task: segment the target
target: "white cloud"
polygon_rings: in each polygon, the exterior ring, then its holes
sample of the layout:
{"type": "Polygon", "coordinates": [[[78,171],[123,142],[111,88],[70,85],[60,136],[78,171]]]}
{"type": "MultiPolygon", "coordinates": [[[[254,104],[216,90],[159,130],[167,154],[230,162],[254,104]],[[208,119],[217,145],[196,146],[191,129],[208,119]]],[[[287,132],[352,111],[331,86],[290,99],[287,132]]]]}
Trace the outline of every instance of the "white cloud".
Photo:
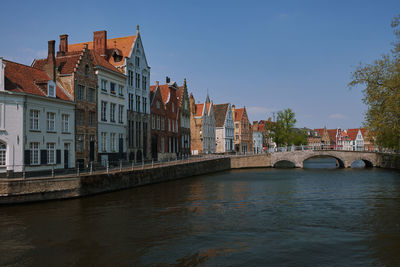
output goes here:
{"type": "Polygon", "coordinates": [[[336,114],[331,114],[329,117],[329,118],[334,119],[347,119],[347,116],[343,115],[344,114],[334,113],[336,114]]]}
{"type": "Polygon", "coordinates": [[[288,17],[289,19],[289,15],[286,13],[282,13],[278,15],[278,19],[283,20],[287,19],[288,17]]]}

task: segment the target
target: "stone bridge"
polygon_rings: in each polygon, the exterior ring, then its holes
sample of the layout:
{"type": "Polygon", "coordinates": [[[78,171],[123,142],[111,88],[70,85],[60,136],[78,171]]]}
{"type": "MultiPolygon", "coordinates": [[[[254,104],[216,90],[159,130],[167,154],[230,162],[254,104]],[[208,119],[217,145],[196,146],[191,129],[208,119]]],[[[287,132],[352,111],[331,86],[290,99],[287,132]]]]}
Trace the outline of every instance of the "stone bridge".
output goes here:
{"type": "Polygon", "coordinates": [[[322,150],[297,150],[299,151],[281,152],[277,152],[265,154],[235,156],[231,157],[231,167],[235,168],[270,167],[274,167],[279,161],[287,161],[293,163],[295,167],[303,168],[303,162],[308,159],[315,157],[326,157],[335,158],[339,167],[347,168],[350,167],[353,162],[357,160],[361,160],[365,163],[366,167],[373,167],[396,168],[399,160],[390,155],[386,155],[381,153],[357,151],[322,150]]]}
{"type": "Polygon", "coordinates": [[[296,166],[294,167],[303,168],[303,162],[308,159],[315,157],[328,157],[335,158],[339,166],[345,168],[351,167],[352,163],[357,160],[362,160],[365,164],[366,167],[373,167],[379,165],[379,159],[377,153],[372,152],[354,151],[327,150],[326,150],[298,150],[300,151],[286,152],[280,152],[272,153],[271,156],[270,166],[274,167],[277,162],[283,161],[287,161],[291,162],[296,166]]]}

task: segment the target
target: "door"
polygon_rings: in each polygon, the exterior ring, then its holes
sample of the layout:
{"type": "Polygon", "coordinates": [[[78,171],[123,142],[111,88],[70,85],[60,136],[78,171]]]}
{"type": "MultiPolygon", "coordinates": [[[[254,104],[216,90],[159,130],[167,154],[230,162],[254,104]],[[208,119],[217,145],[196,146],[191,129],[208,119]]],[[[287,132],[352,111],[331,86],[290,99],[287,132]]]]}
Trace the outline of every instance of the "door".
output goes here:
{"type": "Polygon", "coordinates": [[[64,169],[68,169],[69,167],[69,155],[70,145],[69,143],[65,143],[64,146],[64,169]]]}
{"type": "Polygon", "coordinates": [[[93,162],[95,158],[95,138],[94,136],[90,136],[89,153],[89,158],[90,162],[93,162]]]}

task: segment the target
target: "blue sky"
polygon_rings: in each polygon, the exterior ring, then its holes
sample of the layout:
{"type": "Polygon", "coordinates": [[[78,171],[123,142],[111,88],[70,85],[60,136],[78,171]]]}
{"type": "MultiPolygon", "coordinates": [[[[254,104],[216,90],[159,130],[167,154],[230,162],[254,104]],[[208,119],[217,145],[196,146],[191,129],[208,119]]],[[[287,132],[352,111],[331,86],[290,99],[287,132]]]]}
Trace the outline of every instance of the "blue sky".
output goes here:
{"type": "Polygon", "coordinates": [[[315,128],[326,126],[330,128],[348,128],[361,126],[366,108],[362,102],[361,88],[349,89],[347,85],[351,77],[351,72],[360,62],[369,63],[391,49],[391,43],[394,39],[390,23],[393,17],[400,13],[400,1],[326,1],[214,1],[91,1],[1,1],[0,54],[4,58],[30,65],[33,59],[47,56],[47,40],[56,39],[58,48],[59,34],[68,33],[70,43],[90,41],[94,31],[106,29],[109,38],[136,34],[136,25],[140,24],[140,30],[148,62],[151,67],[151,83],[166,81],[164,76],[169,76],[180,84],[187,78],[189,87],[197,101],[204,101],[207,91],[214,103],[230,102],[238,106],[246,106],[251,121],[265,119],[274,112],[290,107],[297,115],[297,126],[315,128]]]}

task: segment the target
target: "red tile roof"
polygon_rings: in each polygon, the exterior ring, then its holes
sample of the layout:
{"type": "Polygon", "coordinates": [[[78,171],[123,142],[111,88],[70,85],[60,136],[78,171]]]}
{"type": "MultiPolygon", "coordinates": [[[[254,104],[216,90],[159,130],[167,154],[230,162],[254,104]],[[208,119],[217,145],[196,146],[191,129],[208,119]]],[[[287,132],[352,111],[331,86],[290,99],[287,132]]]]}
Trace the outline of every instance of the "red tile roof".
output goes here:
{"type": "Polygon", "coordinates": [[[195,116],[202,116],[203,114],[203,112],[204,104],[195,104],[195,116]]]}
{"type": "Polygon", "coordinates": [[[329,138],[332,140],[330,141],[336,142],[336,134],[337,130],[335,129],[330,129],[328,130],[327,130],[329,138]]]}
{"type": "MultiPolygon", "coordinates": [[[[10,61],[6,60],[2,60],[6,64],[5,71],[5,89],[10,91],[19,92],[36,95],[43,96],[47,96],[46,91],[48,81],[50,81],[50,78],[47,73],[37,68],[32,67],[10,61]]],[[[56,98],[61,100],[72,101],[72,100],[66,93],[62,88],[57,85],[56,88],[56,98]]]]}
{"type": "Polygon", "coordinates": [[[160,90],[164,103],[167,103],[169,100],[170,94],[170,90],[168,84],[163,84],[165,85],[159,85],[160,90]]]}
{"type": "Polygon", "coordinates": [[[210,104],[212,103],[206,103],[206,110],[207,114],[209,114],[211,110],[212,105],[210,104]]]}
{"type": "Polygon", "coordinates": [[[242,118],[244,113],[245,108],[238,108],[236,109],[235,110],[235,114],[237,114],[233,117],[235,117],[235,121],[241,121],[242,118]]]}
{"type": "MultiPolygon", "coordinates": [[[[130,54],[134,43],[136,39],[136,36],[128,36],[126,37],[121,37],[117,38],[107,39],[107,48],[106,52],[107,58],[109,63],[115,66],[119,66],[124,64],[124,60],[118,61],[120,62],[115,62],[113,57],[112,56],[114,51],[118,51],[118,54],[124,58],[126,57],[130,57],[130,54]]],[[[68,47],[68,51],[81,51],[83,48],[84,44],[88,44],[88,49],[93,50],[93,42],[82,42],[84,43],[69,44],[68,47]]]]}
{"type": "Polygon", "coordinates": [[[357,136],[357,134],[359,130],[358,128],[354,129],[348,129],[347,131],[348,137],[349,135],[350,140],[356,140],[357,136]]]}
{"type": "MultiPolygon", "coordinates": [[[[72,52],[60,57],[56,57],[56,63],[57,69],[60,74],[72,74],[77,65],[77,64],[82,53],[82,51],[80,52],[72,52]]],[[[45,65],[47,64],[47,59],[38,59],[33,62],[32,66],[39,69],[43,70],[45,65]]]]}
{"type": "Polygon", "coordinates": [[[224,103],[226,104],[217,104],[213,105],[213,109],[216,122],[216,127],[223,127],[223,124],[224,126],[227,110],[228,112],[229,103],[224,103]]]}

